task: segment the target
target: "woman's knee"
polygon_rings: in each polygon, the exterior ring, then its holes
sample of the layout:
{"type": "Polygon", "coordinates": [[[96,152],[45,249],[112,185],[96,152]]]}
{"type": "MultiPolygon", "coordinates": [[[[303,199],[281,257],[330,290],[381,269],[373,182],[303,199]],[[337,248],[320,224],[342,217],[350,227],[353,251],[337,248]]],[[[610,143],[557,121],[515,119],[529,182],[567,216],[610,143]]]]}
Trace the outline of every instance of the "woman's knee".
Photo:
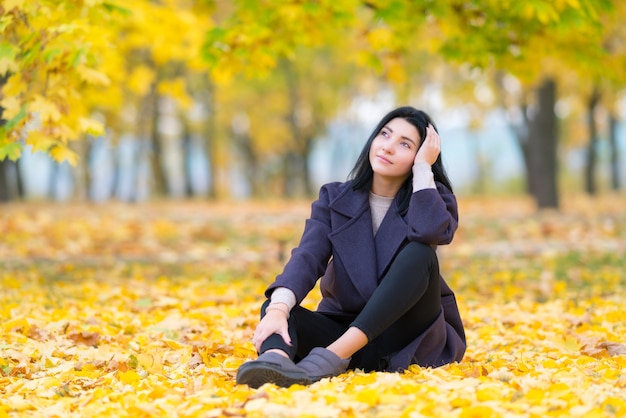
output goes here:
{"type": "Polygon", "coordinates": [[[418,242],[412,241],[405,245],[396,258],[407,262],[414,263],[418,265],[425,265],[434,264],[438,266],[438,260],[436,252],[432,246],[418,242]]]}
{"type": "Polygon", "coordinates": [[[403,250],[406,250],[422,254],[422,253],[429,256],[436,255],[435,249],[431,245],[420,242],[414,241],[410,241],[404,246],[403,250]]]}

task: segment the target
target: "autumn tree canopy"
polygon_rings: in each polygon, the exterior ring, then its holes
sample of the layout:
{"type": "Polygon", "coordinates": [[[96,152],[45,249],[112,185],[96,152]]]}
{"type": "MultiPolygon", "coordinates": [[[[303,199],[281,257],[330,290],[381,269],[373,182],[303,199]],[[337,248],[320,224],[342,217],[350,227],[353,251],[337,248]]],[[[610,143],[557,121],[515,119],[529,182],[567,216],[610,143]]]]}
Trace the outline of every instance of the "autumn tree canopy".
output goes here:
{"type": "Polygon", "coordinates": [[[24,144],[32,146],[34,150],[49,152],[58,161],[68,160],[75,163],[77,156],[70,148],[70,141],[83,139],[85,135],[102,135],[106,128],[115,128],[130,115],[139,120],[140,102],[153,88],[175,97],[183,107],[190,103],[186,80],[195,72],[206,72],[206,66],[199,53],[206,32],[211,26],[210,8],[185,2],[168,2],[161,4],[148,1],[131,2],[101,1],[2,1],[0,24],[3,36],[0,45],[0,72],[6,79],[2,87],[3,118],[6,122],[0,131],[0,158],[18,159],[24,144]]]}
{"type": "MultiPolygon", "coordinates": [[[[127,130],[148,139],[158,148],[155,132],[158,96],[169,96],[183,113],[195,102],[210,95],[213,109],[222,108],[228,115],[228,106],[215,102],[225,95],[219,91],[246,93],[246,83],[265,80],[299,89],[274,110],[284,115],[287,150],[299,162],[309,149],[311,140],[334,112],[332,95],[314,97],[316,90],[306,91],[306,80],[314,80],[319,85],[353,87],[355,68],[368,69],[407,95],[408,87],[434,75],[442,63],[478,69],[482,74],[511,74],[523,85],[516,106],[523,108],[533,104],[532,95],[545,79],[561,79],[565,73],[582,80],[581,91],[593,91],[593,85],[609,86],[614,93],[624,86],[624,50],[620,25],[625,10],[610,0],[531,0],[523,2],[442,0],[438,2],[330,0],[283,1],[269,7],[259,0],[211,1],[171,0],[165,2],[100,0],[30,1],[3,0],[0,7],[0,64],[2,121],[0,129],[0,159],[18,159],[25,145],[48,153],[58,161],[76,162],[80,155],[71,143],[106,133],[114,137],[127,130]],[[289,116],[289,106],[316,123],[304,129],[293,123],[295,113],[289,116]]],[[[265,145],[256,132],[245,143],[262,154],[265,145]]],[[[213,141],[209,146],[216,156],[223,152],[213,141]]],[[[250,121],[266,119],[262,114],[249,114],[250,121]]],[[[270,111],[270,107],[259,107],[259,111],[270,111]]]]}

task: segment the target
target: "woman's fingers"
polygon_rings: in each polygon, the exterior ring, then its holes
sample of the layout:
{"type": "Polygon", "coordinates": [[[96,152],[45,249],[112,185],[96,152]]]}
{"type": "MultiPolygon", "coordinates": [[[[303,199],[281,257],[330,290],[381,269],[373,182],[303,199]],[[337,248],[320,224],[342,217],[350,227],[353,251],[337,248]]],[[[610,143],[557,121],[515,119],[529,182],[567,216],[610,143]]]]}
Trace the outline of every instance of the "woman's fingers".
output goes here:
{"type": "Polygon", "coordinates": [[[279,333],[287,345],[291,346],[291,340],[287,328],[283,328],[285,329],[281,329],[279,333]]]}
{"type": "Polygon", "coordinates": [[[261,351],[260,350],[261,345],[264,340],[264,338],[262,338],[260,333],[255,332],[252,342],[257,351],[261,351]]]}
{"type": "Polygon", "coordinates": [[[436,161],[438,156],[440,152],[440,138],[433,126],[429,124],[426,131],[426,136],[421,146],[416,155],[415,162],[426,162],[431,165],[436,161]]]}
{"type": "Polygon", "coordinates": [[[288,331],[288,324],[284,315],[278,314],[274,317],[267,315],[263,318],[255,330],[252,340],[254,346],[259,352],[263,342],[272,334],[279,334],[288,345],[292,345],[288,331]]]}
{"type": "Polygon", "coordinates": [[[433,146],[439,147],[440,145],[440,138],[439,136],[432,125],[429,125],[428,128],[429,131],[427,135],[427,139],[431,139],[430,140],[433,146]]]}

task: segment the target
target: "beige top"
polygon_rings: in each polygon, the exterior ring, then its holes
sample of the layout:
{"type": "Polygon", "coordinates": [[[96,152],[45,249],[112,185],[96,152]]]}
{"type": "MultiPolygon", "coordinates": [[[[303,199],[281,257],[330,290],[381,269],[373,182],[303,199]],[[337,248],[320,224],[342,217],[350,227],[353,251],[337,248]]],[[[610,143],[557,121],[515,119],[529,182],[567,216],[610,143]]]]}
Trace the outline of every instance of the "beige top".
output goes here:
{"type": "Polygon", "coordinates": [[[375,235],[385,215],[394,199],[394,197],[388,197],[377,195],[371,192],[370,193],[369,198],[369,202],[371,211],[373,231],[374,235],[375,235]]]}

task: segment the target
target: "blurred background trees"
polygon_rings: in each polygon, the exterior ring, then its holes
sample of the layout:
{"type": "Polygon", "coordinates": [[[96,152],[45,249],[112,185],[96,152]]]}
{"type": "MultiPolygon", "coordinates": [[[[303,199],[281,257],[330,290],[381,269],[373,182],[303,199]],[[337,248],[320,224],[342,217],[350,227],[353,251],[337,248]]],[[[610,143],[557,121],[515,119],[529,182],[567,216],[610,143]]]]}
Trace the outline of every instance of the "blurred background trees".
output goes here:
{"type": "Polygon", "coordinates": [[[623,188],[626,102],[625,6],[612,0],[531,0],[521,3],[486,0],[411,1],[407,0],[290,0],[279,2],[256,0],[177,0],[120,2],[100,0],[31,1],[3,0],[0,4],[0,124],[0,201],[35,198],[140,201],[156,198],[313,197],[322,181],[344,180],[371,129],[384,113],[397,105],[410,104],[432,114],[444,139],[443,157],[459,193],[530,193],[539,208],[558,208],[560,194],[571,192],[599,193],[623,188]]]}

